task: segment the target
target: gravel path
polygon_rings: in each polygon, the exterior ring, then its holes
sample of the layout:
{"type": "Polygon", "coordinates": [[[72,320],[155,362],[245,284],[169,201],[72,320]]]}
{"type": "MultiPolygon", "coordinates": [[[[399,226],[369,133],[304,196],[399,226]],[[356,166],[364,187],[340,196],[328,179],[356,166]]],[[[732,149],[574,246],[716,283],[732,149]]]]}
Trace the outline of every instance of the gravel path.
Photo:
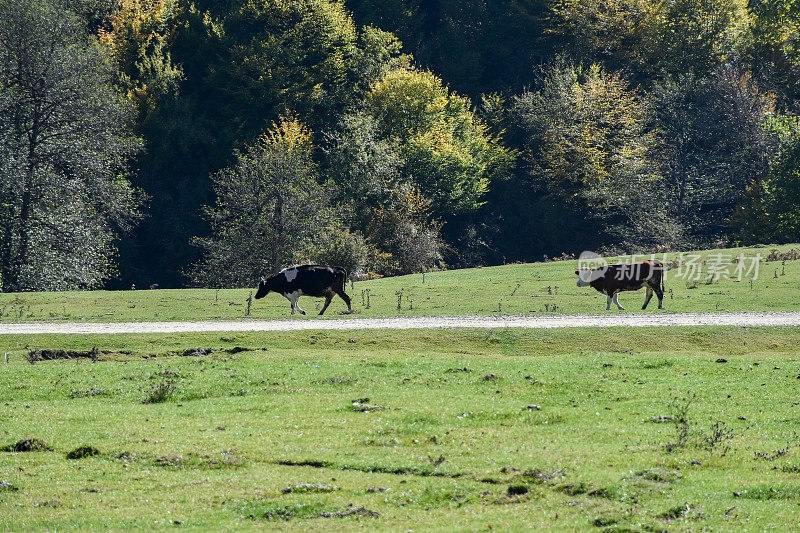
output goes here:
{"type": "Polygon", "coordinates": [[[267,320],[172,322],[104,323],[44,323],[0,324],[0,334],[106,334],[129,333],[169,333],[247,331],[347,330],[374,329],[487,328],[539,328],[544,329],[582,327],[604,328],[609,327],[688,326],[800,326],[800,312],[743,312],[737,313],[625,314],[532,316],[428,316],[371,318],[311,319],[298,316],[291,319],[267,320]]]}

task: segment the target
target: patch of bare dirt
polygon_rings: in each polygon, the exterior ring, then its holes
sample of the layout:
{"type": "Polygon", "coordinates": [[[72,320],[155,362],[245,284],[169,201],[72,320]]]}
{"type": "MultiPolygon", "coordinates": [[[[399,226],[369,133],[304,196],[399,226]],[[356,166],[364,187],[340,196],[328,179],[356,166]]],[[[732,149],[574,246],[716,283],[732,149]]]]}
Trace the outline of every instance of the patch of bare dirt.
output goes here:
{"type": "Polygon", "coordinates": [[[87,358],[96,361],[101,352],[95,347],[88,351],[42,349],[29,351],[25,358],[32,364],[42,361],[65,359],[76,359],[87,358]]]}
{"type": "Polygon", "coordinates": [[[52,448],[42,440],[38,438],[34,437],[20,440],[15,443],[1,447],[0,446],[0,451],[9,452],[21,452],[44,451],[52,451],[52,448]]]}

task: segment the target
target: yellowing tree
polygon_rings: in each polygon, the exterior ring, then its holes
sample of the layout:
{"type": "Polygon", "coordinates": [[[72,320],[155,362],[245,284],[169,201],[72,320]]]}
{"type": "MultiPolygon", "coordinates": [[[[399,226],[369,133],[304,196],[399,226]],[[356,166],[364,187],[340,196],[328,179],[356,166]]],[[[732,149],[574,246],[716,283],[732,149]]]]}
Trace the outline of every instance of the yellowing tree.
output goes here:
{"type": "Polygon", "coordinates": [[[473,210],[481,205],[481,199],[493,179],[499,175],[509,155],[489,133],[487,128],[473,112],[468,98],[450,92],[440,79],[430,72],[405,69],[399,69],[390,72],[372,86],[366,102],[367,111],[376,119],[382,135],[392,140],[402,157],[401,180],[419,189],[432,203],[434,213],[439,216],[448,216],[473,210]]]}
{"type": "Polygon", "coordinates": [[[535,93],[529,92],[516,98],[514,112],[523,129],[528,132],[528,155],[534,182],[555,200],[568,208],[586,213],[598,222],[601,230],[609,231],[628,244],[643,244],[661,240],[670,230],[669,224],[664,223],[659,178],[650,163],[650,151],[654,144],[654,135],[646,130],[647,110],[636,91],[629,90],[627,80],[618,73],[608,74],[598,64],[584,69],[559,61],[548,71],[541,90],[535,93]]]}
{"type": "Polygon", "coordinates": [[[206,209],[206,215],[211,225],[212,235],[207,238],[195,238],[194,243],[204,251],[205,258],[193,268],[192,278],[205,286],[232,287],[252,285],[260,276],[273,273],[292,262],[311,245],[315,234],[327,226],[330,212],[329,204],[331,192],[327,186],[318,184],[317,168],[312,159],[311,131],[294,118],[283,118],[244,153],[238,154],[236,165],[221,171],[212,177],[218,202],[206,209]]]}
{"type": "Polygon", "coordinates": [[[166,44],[171,27],[171,20],[177,9],[177,0],[121,0],[110,18],[110,30],[100,30],[99,39],[107,48],[119,71],[120,81],[127,93],[128,97],[143,114],[150,113],[155,106],[155,100],[162,95],[176,90],[176,84],[183,77],[180,68],[174,65],[166,44]]]}
{"type": "Polygon", "coordinates": [[[746,0],[665,0],[654,2],[650,0],[557,0],[551,8],[558,22],[557,30],[575,35],[587,53],[596,57],[615,61],[618,66],[630,65],[647,76],[690,71],[698,76],[708,74],[722,61],[731,55],[737,43],[747,36],[751,22],[746,0]]]}

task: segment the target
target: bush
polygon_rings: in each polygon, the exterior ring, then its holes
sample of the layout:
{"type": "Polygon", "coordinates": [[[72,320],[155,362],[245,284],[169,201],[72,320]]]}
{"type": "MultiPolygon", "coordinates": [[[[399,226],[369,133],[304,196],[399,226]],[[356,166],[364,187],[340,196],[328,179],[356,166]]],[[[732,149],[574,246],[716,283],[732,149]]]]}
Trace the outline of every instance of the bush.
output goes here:
{"type": "Polygon", "coordinates": [[[142,403],[148,404],[161,403],[168,400],[173,395],[175,388],[172,382],[168,381],[165,381],[154,386],[147,394],[142,403]]]}
{"type": "Polygon", "coordinates": [[[382,275],[391,275],[415,273],[443,266],[442,254],[446,246],[440,235],[442,223],[430,217],[430,203],[415,189],[408,188],[397,191],[397,198],[389,208],[376,209],[370,214],[369,235],[371,241],[377,243],[380,252],[378,264],[371,264],[370,268],[382,275]]]}
{"type": "Polygon", "coordinates": [[[99,450],[93,446],[87,445],[82,445],[71,451],[66,454],[66,459],[80,459],[95,456],[100,454],[99,450]]]}
{"type": "Polygon", "coordinates": [[[339,224],[326,228],[316,237],[304,255],[313,263],[345,267],[350,277],[359,277],[363,276],[370,248],[359,233],[354,233],[339,224]]]}
{"type": "Polygon", "coordinates": [[[390,243],[397,266],[402,274],[421,272],[442,264],[442,251],[445,246],[439,234],[439,228],[435,225],[425,225],[411,220],[402,220],[398,226],[394,236],[390,243]]]}

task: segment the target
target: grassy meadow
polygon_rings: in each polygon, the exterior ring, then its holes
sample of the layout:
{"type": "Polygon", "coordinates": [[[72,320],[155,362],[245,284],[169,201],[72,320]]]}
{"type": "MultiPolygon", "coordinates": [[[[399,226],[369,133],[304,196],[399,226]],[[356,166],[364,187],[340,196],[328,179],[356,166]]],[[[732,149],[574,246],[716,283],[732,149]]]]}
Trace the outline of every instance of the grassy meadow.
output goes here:
{"type": "MultiPolygon", "coordinates": [[[[353,305],[354,317],[425,315],[604,313],[606,298],[593,289],[576,287],[577,260],[570,260],[435,272],[356,282],[347,286],[353,305]]],[[[178,289],[170,290],[98,291],[0,294],[0,322],[57,321],[155,321],[260,318],[285,318],[291,310],[288,301],[274,293],[261,300],[252,300],[249,315],[247,299],[253,289],[178,289]]],[[[666,282],[665,312],[765,311],[800,310],[800,260],[765,261],[774,248],[785,254],[799,245],[711,250],[685,253],[679,267],[677,253],[656,256],[672,263],[666,282]],[[742,254],[744,261],[734,262],[742,254]]],[[[645,295],[642,289],[635,293],[623,293],[619,299],[628,312],[640,312],[645,295]]],[[[344,302],[336,296],[324,317],[334,319],[347,312],[344,302]]],[[[315,317],[324,300],[302,297],[299,305],[315,317]]],[[[646,312],[657,312],[655,298],[646,312]]],[[[613,263],[627,258],[611,258],[613,263]]]]}
{"type": "MultiPolygon", "coordinates": [[[[539,330],[467,330],[107,335],[0,335],[0,531],[132,529],[251,530],[460,530],[663,531],[792,529],[800,504],[800,354],[800,328],[695,327],[539,330]]],[[[440,272],[359,282],[349,286],[356,316],[605,313],[605,297],[575,285],[575,260],[440,272]]],[[[145,321],[287,317],[288,302],[274,294],[246,309],[249,290],[182,290],[0,294],[0,320],[5,322],[54,321],[145,321]]],[[[700,270],[684,277],[687,267],[672,253],[664,311],[651,307],[647,312],[786,310],[800,310],[800,261],[765,261],[773,247],[707,251],[689,260],[700,270]],[[739,282],[732,260],[741,253],[748,267],[739,282]],[[730,268],[716,279],[710,266],[723,260],[730,268]],[[760,254],[758,277],[750,269],[760,254]]],[[[630,312],[640,312],[644,291],[619,298],[630,312]]],[[[336,299],[326,317],[343,317],[344,303],[336,299]]],[[[314,316],[315,299],[303,298],[300,305],[314,316]]]]}
{"type": "Polygon", "coordinates": [[[800,397],[798,393],[800,328],[729,328],[708,327],[589,330],[409,331],[254,333],[173,335],[29,336],[3,335],[0,340],[9,362],[0,361],[0,525],[1,531],[133,529],[242,530],[518,530],[606,531],[789,530],[796,524],[800,494],[800,397]],[[62,350],[90,351],[87,357],[27,362],[62,350]]]}

